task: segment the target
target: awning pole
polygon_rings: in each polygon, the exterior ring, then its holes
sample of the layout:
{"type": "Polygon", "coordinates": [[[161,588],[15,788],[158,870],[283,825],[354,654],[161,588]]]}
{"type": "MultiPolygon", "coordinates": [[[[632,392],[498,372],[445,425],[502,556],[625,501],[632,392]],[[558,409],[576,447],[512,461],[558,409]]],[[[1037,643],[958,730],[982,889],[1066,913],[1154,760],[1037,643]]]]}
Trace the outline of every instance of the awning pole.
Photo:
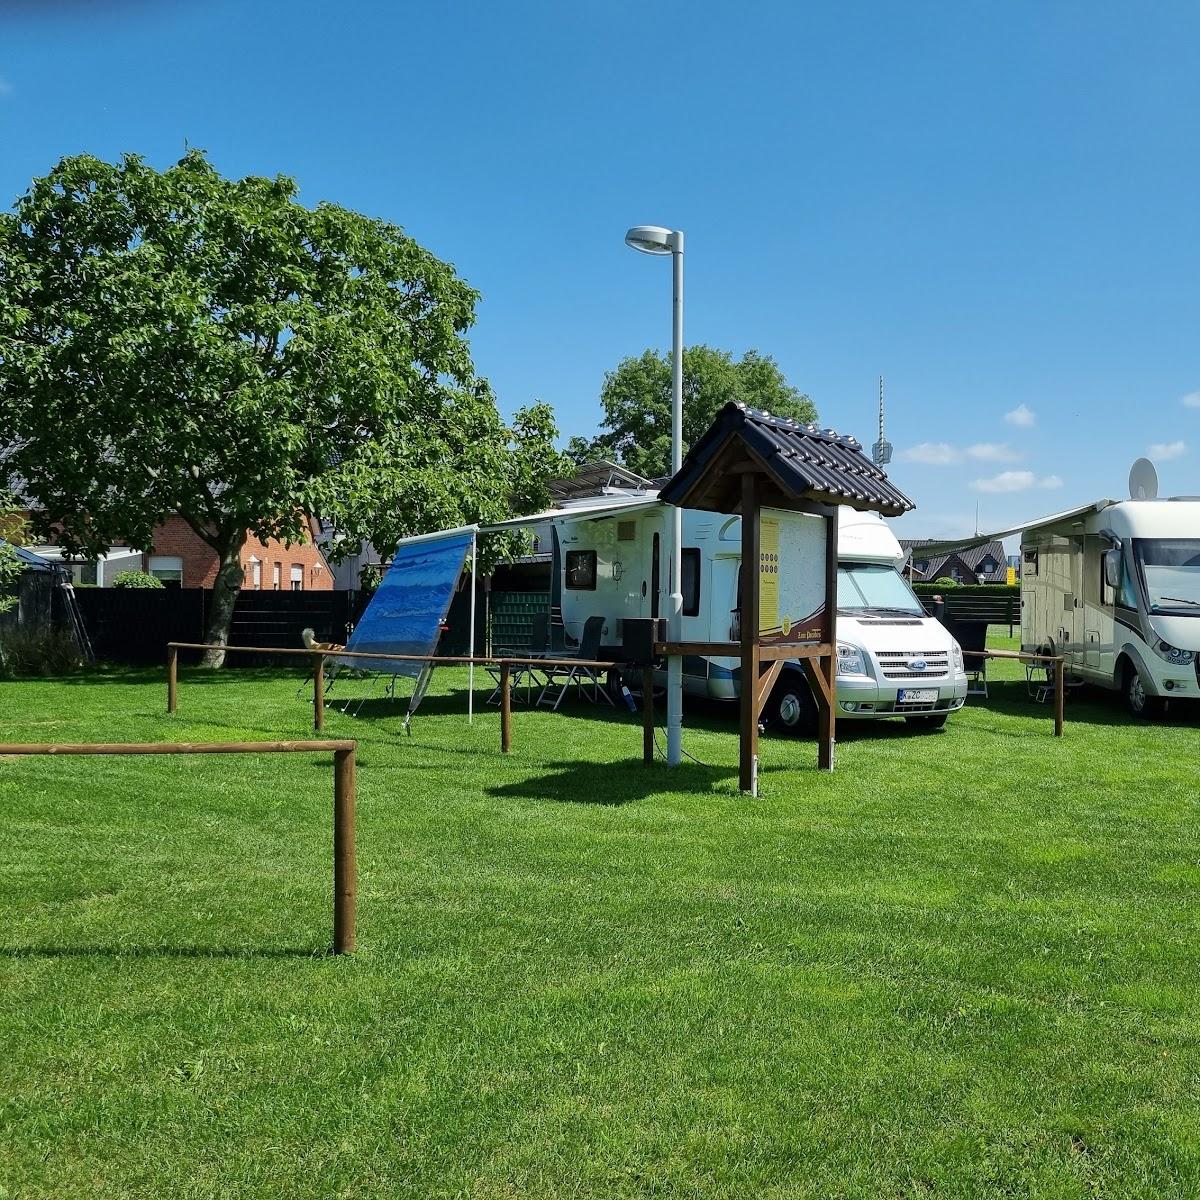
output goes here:
{"type": "Polygon", "coordinates": [[[477,534],[473,529],[471,548],[470,640],[468,653],[473,657],[469,665],[468,723],[473,724],[473,690],[474,670],[476,611],[477,551],[477,534]]]}

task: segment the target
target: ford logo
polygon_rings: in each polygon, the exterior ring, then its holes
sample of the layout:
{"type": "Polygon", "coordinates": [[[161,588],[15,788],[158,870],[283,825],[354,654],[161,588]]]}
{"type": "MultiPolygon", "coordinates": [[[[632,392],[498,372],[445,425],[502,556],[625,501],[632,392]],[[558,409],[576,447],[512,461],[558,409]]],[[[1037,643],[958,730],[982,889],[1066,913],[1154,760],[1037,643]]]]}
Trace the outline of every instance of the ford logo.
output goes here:
{"type": "Polygon", "coordinates": [[[908,661],[907,666],[911,671],[923,672],[928,669],[928,664],[926,660],[922,658],[916,658],[908,661]]]}

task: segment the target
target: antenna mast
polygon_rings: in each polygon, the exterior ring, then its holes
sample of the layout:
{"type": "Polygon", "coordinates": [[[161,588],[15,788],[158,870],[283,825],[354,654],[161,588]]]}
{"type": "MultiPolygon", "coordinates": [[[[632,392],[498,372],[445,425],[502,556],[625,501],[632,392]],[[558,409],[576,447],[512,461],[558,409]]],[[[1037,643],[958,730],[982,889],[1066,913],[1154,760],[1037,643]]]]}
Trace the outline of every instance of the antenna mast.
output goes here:
{"type": "Polygon", "coordinates": [[[879,381],[878,438],[872,449],[872,459],[875,465],[884,466],[891,462],[893,448],[891,443],[886,440],[884,430],[884,381],[881,375],[879,381]]]}

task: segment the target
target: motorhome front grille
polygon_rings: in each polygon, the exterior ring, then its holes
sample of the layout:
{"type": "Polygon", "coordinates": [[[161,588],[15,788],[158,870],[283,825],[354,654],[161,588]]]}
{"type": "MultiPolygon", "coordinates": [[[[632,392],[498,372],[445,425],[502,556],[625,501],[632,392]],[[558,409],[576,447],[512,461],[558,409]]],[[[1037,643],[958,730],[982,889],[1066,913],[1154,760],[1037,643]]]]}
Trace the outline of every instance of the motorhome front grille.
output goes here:
{"type": "Polygon", "coordinates": [[[885,678],[892,679],[924,678],[943,676],[949,672],[949,656],[945,651],[935,652],[877,652],[877,656],[885,678]],[[925,664],[923,669],[918,669],[914,664],[921,662],[925,664]]]}

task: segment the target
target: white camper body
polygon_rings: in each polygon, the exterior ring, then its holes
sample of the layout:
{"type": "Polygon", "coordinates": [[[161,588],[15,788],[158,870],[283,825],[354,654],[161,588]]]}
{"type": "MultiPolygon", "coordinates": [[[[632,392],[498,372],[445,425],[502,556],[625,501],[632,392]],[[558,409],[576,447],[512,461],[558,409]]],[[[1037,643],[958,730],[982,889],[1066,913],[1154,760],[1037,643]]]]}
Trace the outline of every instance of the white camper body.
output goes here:
{"type": "MultiPolygon", "coordinates": [[[[941,624],[928,616],[898,572],[904,553],[885,522],[876,514],[842,508],[839,523],[837,716],[867,720],[900,715],[936,727],[963,704],[968,686],[958,645],[941,624]]],[[[666,616],[669,597],[668,506],[643,492],[607,497],[610,507],[602,511],[563,512],[553,520],[556,544],[554,589],[567,633],[578,640],[588,617],[605,616],[604,655],[619,654],[624,618],[666,616]]],[[[740,517],[685,509],[683,519],[683,641],[726,642],[739,639],[740,517]]],[[[731,701],[739,695],[740,659],[691,655],[683,660],[684,686],[687,693],[731,701]]],[[[787,663],[764,715],[770,724],[785,728],[802,724],[811,708],[811,695],[799,663],[787,663]]],[[[821,596],[824,588],[824,528],[810,558],[799,556],[821,596]]]]}
{"type": "Polygon", "coordinates": [[[1022,649],[1063,654],[1070,676],[1123,694],[1130,710],[1147,716],[1166,699],[1197,699],[1200,692],[1200,499],[1140,499],[1117,502],[1106,500],[1048,518],[1022,531],[1022,649]]]}

